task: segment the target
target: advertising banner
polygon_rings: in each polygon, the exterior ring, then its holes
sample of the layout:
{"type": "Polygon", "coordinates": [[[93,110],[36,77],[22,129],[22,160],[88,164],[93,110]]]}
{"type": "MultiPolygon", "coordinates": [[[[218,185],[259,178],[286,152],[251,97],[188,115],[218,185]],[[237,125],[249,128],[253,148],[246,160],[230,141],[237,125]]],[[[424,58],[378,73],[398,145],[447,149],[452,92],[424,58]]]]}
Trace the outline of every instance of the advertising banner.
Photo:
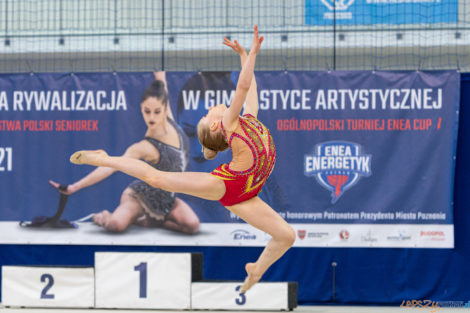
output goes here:
{"type": "Polygon", "coordinates": [[[456,23],[458,16],[458,0],[452,0],[445,1],[435,0],[343,0],[339,1],[333,0],[305,0],[305,23],[308,25],[331,25],[335,24],[346,25],[365,25],[388,24],[418,24],[441,23],[456,23]]]}
{"type": "MultiPolygon", "coordinates": [[[[222,103],[229,105],[234,95],[239,72],[160,72],[153,73],[12,74],[0,76],[0,243],[167,245],[264,246],[271,237],[246,224],[216,201],[209,201],[182,194],[172,194],[144,186],[130,176],[104,168],[72,165],[68,159],[74,151],[87,149],[104,149],[111,155],[142,159],[164,170],[210,172],[221,164],[231,162],[231,150],[220,153],[215,160],[205,160],[197,136],[197,124],[212,106],[222,103]]],[[[274,170],[259,196],[292,225],[297,234],[296,246],[348,247],[453,247],[453,184],[459,108],[460,74],[455,71],[418,72],[373,72],[367,71],[301,72],[256,72],[260,108],[258,117],[269,129],[276,145],[277,159],[274,170]]]]}

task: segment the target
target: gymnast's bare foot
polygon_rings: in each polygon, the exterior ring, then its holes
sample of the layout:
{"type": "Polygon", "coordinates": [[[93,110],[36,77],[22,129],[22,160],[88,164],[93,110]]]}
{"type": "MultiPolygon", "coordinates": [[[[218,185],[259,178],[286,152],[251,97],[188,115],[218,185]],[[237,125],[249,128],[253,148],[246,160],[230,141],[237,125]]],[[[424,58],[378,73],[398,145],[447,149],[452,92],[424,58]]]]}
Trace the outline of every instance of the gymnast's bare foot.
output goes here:
{"type": "Polygon", "coordinates": [[[108,156],[106,152],[103,150],[81,150],[83,151],[78,151],[73,154],[70,158],[70,162],[76,164],[87,164],[97,166],[103,166],[103,160],[108,156]]]}
{"type": "Polygon", "coordinates": [[[104,211],[97,213],[93,215],[93,222],[97,225],[103,227],[106,225],[111,215],[111,214],[109,211],[105,210],[104,211]]]}
{"type": "Polygon", "coordinates": [[[247,291],[255,284],[259,281],[262,275],[257,272],[256,264],[254,263],[247,263],[245,267],[247,274],[247,276],[240,290],[240,293],[244,293],[247,291]]]}

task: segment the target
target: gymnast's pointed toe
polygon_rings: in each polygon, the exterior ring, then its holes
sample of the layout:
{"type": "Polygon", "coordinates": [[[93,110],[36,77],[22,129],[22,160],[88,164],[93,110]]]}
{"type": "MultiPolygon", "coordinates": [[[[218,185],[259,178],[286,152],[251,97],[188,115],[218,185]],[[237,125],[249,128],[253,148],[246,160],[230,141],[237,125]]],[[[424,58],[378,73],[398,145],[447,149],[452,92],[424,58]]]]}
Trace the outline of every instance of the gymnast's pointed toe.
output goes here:
{"type": "Polygon", "coordinates": [[[78,151],[74,153],[73,153],[70,158],[70,162],[74,164],[84,164],[83,161],[83,159],[84,151],[78,151]]]}

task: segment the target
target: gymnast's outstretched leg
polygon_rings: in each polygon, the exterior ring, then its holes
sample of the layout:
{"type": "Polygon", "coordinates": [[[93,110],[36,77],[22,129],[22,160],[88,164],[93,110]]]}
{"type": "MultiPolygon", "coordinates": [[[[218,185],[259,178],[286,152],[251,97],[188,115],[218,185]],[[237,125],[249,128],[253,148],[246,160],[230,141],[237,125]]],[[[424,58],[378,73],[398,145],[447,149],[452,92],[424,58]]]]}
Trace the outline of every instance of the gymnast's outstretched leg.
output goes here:
{"type": "MultiPolygon", "coordinates": [[[[159,171],[142,161],[124,157],[110,157],[102,150],[96,151],[80,151],[73,154],[70,159],[73,164],[87,164],[114,168],[148,183],[149,185],[172,192],[183,193],[210,200],[219,200],[225,193],[225,185],[223,181],[208,173],[182,172],[169,172],[159,171]]],[[[234,213],[251,225],[273,236],[256,262],[246,264],[247,277],[240,291],[245,292],[258,281],[268,268],[286,252],[293,244],[295,240],[295,233],[288,223],[281,217],[268,205],[258,197],[245,201],[226,208],[234,213]]]]}
{"type": "Polygon", "coordinates": [[[246,264],[246,270],[248,275],[244,283],[241,288],[240,292],[245,292],[252,286],[259,281],[261,277],[271,265],[283,255],[293,244],[296,237],[295,232],[289,224],[267,204],[257,196],[248,200],[226,208],[235,214],[251,225],[271,235],[271,239],[256,262],[246,264]]]}
{"type": "Polygon", "coordinates": [[[97,166],[110,167],[135,177],[154,187],[162,189],[171,192],[182,193],[209,200],[219,200],[225,193],[225,185],[223,181],[208,173],[198,172],[169,172],[157,170],[148,164],[140,160],[124,157],[115,157],[109,156],[104,150],[96,150],[94,151],[79,151],[73,154],[70,158],[71,162],[77,164],[87,164],[97,166]]]}

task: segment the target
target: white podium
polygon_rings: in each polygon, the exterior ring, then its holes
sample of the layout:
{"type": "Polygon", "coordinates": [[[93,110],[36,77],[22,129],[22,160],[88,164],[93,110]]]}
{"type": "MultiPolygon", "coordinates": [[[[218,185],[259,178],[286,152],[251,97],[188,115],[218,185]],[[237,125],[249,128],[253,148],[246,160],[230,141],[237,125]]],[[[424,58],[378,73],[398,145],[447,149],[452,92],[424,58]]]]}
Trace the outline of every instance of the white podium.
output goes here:
{"type": "Polygon", "coordinates": [[[222,282],[194,282],[192,285],[192,301],[191,308],[203,310],[291,310],[297,306],[297,284],[284,282],[275,283],[261,282],[256,284],[249,290],[243,294],[239,292],[242,282],[222,282]]]}
{"type": "Polygon", "coordinates": [[[6,306],[45,307],[86,308],[94,307],[94,272],[93,268],[87,267],[38,267],[16,266],[2,266],[2,304],[6,306]]]}
{"type": "Polygon", "coordinates": [[[89,308],[124,309],[219,310],[256,310],[287,311],[297,307],[297,283],[285,282],[261,282],[254,285],[248,292],[241,294],[240,289],[242,282],[214,281],[203,281],[203,256],[199,253],[104,252],[96,252],[94,268],[88,267],[37,266],[2,266],[2,302],[3,306],[26,307],[89,308]]]}
{"type": "Polygon", "coordinates": [[[96,307],[101,308],[150,309],[190,309],[191,305],[192,259],[191,253],[132,253],[98,252],[95,256],[95,273],[96,307]]]}

